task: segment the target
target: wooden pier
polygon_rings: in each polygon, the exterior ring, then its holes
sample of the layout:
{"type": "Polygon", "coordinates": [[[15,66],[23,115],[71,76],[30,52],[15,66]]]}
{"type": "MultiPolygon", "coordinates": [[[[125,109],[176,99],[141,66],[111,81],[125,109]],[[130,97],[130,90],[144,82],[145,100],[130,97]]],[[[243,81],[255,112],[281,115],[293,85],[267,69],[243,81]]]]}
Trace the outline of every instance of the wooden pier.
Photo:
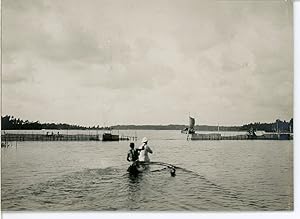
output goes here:
{"type": "MultiPolygon", "coordinates": [[[[1,141],[3,142],[16,141],[100,141],[104,140],[102,134],[98,135],[94,134],[95,135],[89,134],[75,134],[71,135],[61,134],[48,135],[42,134],[16,134],[6,133],[2,135],[1,136],[1,141]]],[[[116,141],[136,141],[138,137],[132,136],[128,136],[120,135],[122,136],[116,135],[119,137],[113,140],[116,141]]]]}
{"type": "Polygon", "coordinates": [[[191,134],[188,138],[188,140],[293,140],[293,135],[289,133],[270,133],[258,136],[249,135],[245,134],[243,135],[223,136],[221,134],[215,133],[206,134],[202,134],[194,133],[196,134],[191,134]]]}

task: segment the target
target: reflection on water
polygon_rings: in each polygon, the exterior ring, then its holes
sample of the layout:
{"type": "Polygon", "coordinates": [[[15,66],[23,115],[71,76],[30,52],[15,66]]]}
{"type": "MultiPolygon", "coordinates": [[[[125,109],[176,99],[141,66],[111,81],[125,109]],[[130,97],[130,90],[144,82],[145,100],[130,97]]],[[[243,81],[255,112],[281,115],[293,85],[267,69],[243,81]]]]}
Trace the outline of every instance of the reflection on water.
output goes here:
{"type": "Polygon", "coordinates": [[[161,161],[173,164],[179,167],[176,171],[176,177],[171,177],[168,169],[161,166],[152,165],[150,170],[136,176],[131,175],[126,171],[129,165],[126,159],[129,142],[18,142],[18,148],[1,148],[2,158],[2,210],[9,210],[112,210],[124,211],[129,210],[147,211],[168,210],[176,211],[193,210],[211,211],[254,210],[293,210],[292,153],[293,146],[292,141],[204,141],[168,140],[172,136],[177,139],[181,137],[172,131],[166,132],[149,131],[148,135],[160,140],[150,140],[150,145],[154,152],[151,156],[152,161],[161,161]]]}

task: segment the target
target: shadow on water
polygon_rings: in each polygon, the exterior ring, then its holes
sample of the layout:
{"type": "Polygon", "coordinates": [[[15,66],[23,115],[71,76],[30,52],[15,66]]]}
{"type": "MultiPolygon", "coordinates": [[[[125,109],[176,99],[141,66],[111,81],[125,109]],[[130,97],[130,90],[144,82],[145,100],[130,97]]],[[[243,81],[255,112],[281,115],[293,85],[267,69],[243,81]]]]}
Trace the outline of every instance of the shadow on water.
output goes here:
{"type": "Polygon", "coordinates": [[[176,177],[171,177],[167,167],[152,168],[142,173],[134,175],[128,173],[124,174],[124,168],[119,168],[91,169],[87,169],[69,174],[40,183],[34,184],[18,190],[10,191],[3,190],[2,201],[2,209],[5,210],[90,210],[140,210],[144,211],[153,210],[175,210],[179,211],[186,210],[228,210],[265,210],[269,207],[255,200],[248,199],[237,193],[222,187],[214,183],[202,176],[192,171],[177,167],[176,177]]]}

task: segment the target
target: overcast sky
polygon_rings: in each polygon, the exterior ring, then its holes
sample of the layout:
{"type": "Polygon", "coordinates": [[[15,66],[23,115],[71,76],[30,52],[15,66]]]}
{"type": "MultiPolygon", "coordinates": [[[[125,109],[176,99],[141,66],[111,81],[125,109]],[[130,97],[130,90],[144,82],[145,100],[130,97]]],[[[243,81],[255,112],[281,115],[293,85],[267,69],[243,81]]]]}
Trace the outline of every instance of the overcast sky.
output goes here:
{"type": "Polygon", "coordinates": [[[288,120],[293,116],[293,43],[292,2],[283,0],[265,1],[220,0],[216,1],[182,0],[89,0],[83,1],[65,0],[2,0],[3,24],[2,115],[8,114],[25,119],[46,122],[63,122],[84,125],[151,124],[187,124],[189,113],[196,118],[196,124],[238,125],[254,121],[271,122],[278,118],[288,120]]]}

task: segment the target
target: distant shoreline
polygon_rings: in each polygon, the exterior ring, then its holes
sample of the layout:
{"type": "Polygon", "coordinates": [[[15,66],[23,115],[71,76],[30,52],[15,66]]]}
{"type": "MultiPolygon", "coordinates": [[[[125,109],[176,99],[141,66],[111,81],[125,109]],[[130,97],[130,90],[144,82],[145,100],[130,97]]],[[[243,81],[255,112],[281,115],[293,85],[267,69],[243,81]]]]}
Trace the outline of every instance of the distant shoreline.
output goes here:
{"type": "MultiPolygon", "coordinates": [[[[102,127],[99,125],[92,126],[87,127],[78,125],[72,125],[64,123],[41,123],[38,121],[33,122],[28,120],[24,121],[22,119],[16,118],[12,116],[6,115],[1,117],[1,130],[64,130],[182,130],[189,126],[187,125],[170,124],[168,125],[116,125],[108,127],[102,127]]],[[[293,118],[289,121],[282,121],[278,119],[272,123],[263,123],[257,122],[246,124],[239,126],[227,126],[205,125],[195,125],[194,127],[195,131],[248,131],[251,129],[258,131],[274,132],[278,131],[289,132],[293,132],[293,118]]]]}

